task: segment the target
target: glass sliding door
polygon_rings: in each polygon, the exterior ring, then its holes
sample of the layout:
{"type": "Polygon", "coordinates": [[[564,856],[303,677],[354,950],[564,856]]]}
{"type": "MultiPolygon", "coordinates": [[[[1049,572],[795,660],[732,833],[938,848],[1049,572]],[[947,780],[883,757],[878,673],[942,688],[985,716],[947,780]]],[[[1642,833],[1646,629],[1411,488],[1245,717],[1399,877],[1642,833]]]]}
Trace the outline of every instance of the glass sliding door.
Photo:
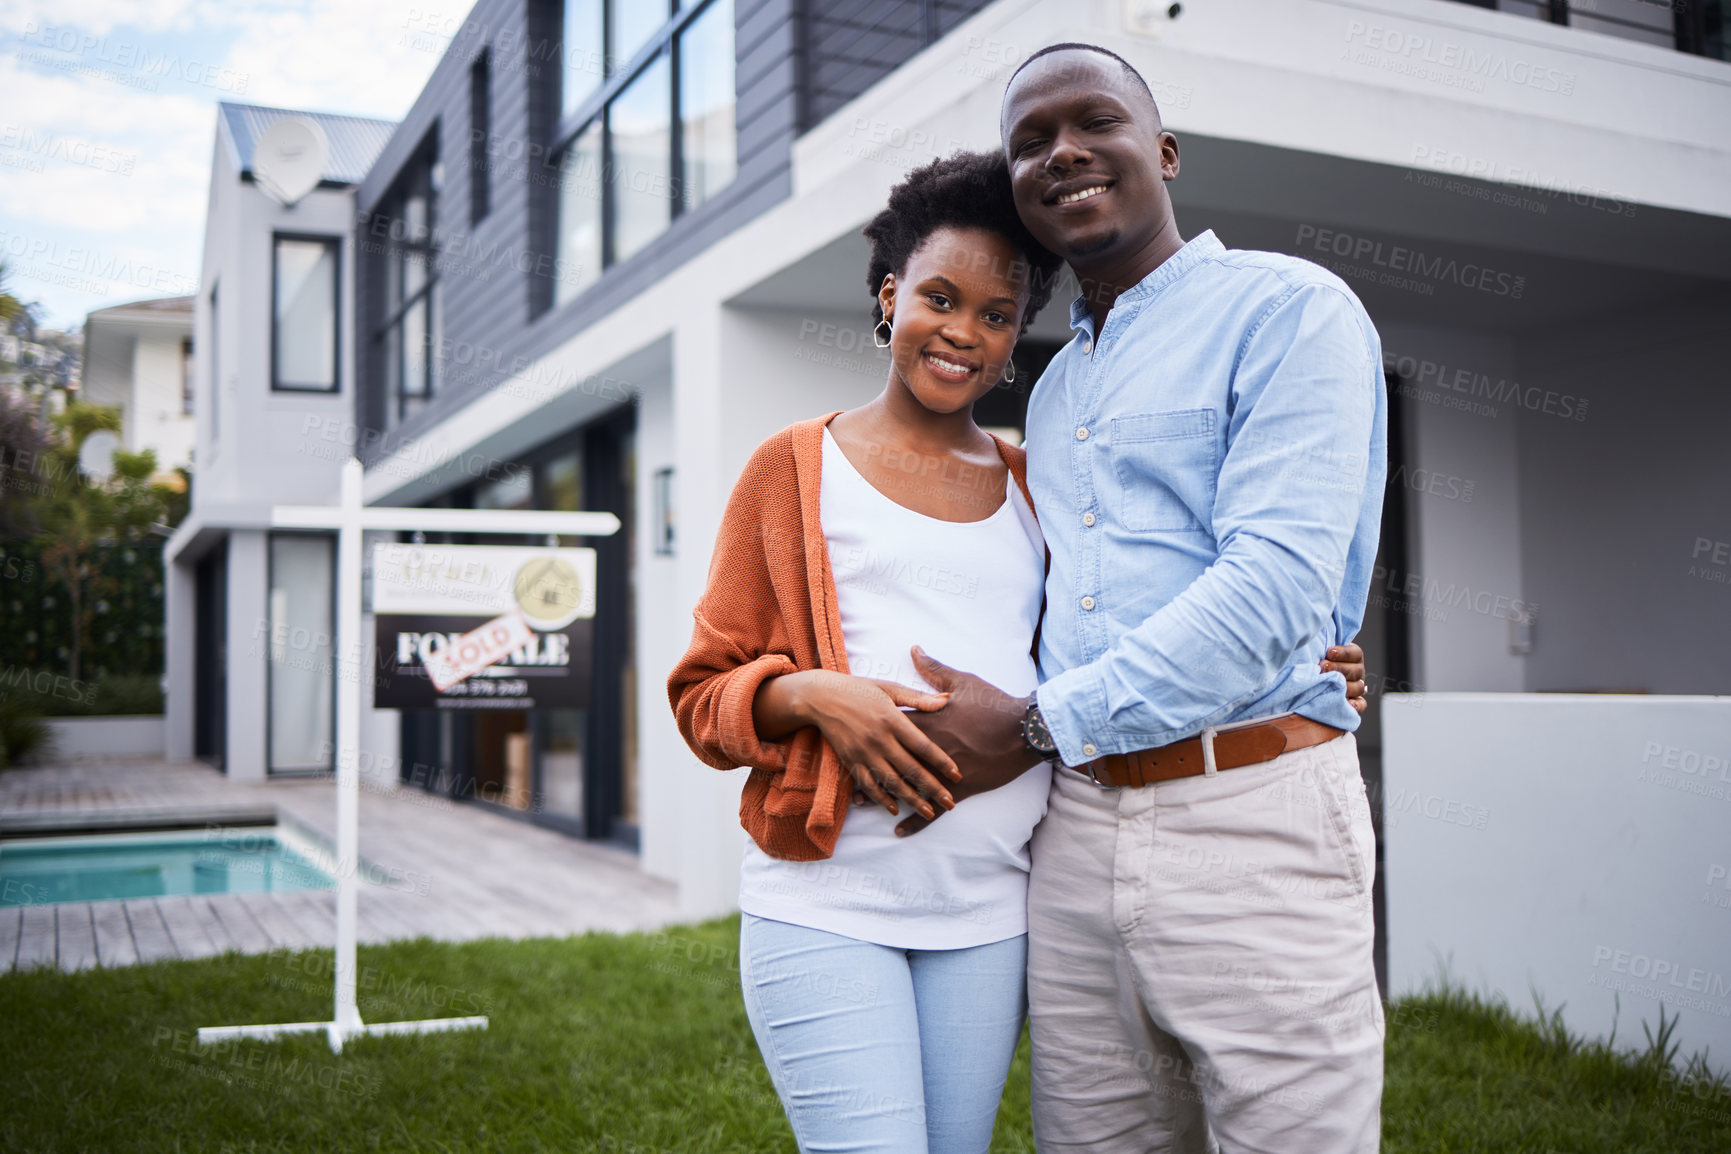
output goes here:
{"type": "Polygon", "coordinates": [[[329,535],[272,534],[269,544],[268,644],[267,663],[268,703],[268,766],[270,773],[327,771],[333,768],[334,646],[334,539],[329,535]]]}

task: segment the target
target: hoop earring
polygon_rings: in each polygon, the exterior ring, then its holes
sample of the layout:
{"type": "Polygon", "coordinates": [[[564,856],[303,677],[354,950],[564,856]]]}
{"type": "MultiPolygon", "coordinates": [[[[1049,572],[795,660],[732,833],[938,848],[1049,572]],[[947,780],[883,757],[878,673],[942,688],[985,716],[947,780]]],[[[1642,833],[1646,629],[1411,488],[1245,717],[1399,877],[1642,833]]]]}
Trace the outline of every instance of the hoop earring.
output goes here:
{"type": "Polygon", "coordinates": [[[1012,360],[1006,362],[1005,370],[1002,377],[1003,381],[1007,383],[1013,382],[1016,378],[1015,367],[1012,360]]]}
{"type": "Polygon", "coordinates": [[[890,347],[893,331],[889,317],[885,315],[874,328],[872,333],[875,347],[882,348],[890,347]]]}

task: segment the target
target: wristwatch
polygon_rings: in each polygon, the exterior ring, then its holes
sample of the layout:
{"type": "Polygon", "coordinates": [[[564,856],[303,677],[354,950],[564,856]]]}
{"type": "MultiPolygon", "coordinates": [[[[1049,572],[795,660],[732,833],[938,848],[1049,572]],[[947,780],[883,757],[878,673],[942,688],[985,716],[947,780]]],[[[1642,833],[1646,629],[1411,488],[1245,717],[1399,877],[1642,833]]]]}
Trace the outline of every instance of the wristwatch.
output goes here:
{"type": "Polygon", "coordinates": [[[1027,746],[1035,752],[1045,761],[1057,756],[1058,751],[1054,740],[1042,716],[1036,696],[1030,698],[1021,722],[1022,735],[1027,746]]]}

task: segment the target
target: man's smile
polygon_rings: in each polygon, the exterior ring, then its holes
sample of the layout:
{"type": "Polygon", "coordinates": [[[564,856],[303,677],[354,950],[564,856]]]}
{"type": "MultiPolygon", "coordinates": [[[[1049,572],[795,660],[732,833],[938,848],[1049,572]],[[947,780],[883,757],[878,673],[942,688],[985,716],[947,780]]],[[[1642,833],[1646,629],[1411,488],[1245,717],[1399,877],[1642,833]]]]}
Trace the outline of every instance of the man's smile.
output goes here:
{"type": "Polygon", "coordinates": [[[1108,191],[1114,182],[1103,178],[1093,177],[1060,183],[1047,193],[1043,199],[1046,204],[1059,207],[1086,202],[1108,191]]]}

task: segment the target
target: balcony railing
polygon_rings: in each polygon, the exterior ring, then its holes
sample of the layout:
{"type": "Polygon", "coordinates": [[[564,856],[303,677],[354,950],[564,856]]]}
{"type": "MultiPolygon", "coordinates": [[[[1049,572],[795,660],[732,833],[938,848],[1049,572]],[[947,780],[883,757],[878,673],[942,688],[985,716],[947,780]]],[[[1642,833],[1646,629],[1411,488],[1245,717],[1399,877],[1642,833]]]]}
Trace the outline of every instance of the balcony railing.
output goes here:
{"type": "Polygon", "coordinates": [[[1726,0],[1456,0],[1463,3],[1658,46],[1717,59],[1729,59],[1725,22],[1731,4],[1726,0]]]}

